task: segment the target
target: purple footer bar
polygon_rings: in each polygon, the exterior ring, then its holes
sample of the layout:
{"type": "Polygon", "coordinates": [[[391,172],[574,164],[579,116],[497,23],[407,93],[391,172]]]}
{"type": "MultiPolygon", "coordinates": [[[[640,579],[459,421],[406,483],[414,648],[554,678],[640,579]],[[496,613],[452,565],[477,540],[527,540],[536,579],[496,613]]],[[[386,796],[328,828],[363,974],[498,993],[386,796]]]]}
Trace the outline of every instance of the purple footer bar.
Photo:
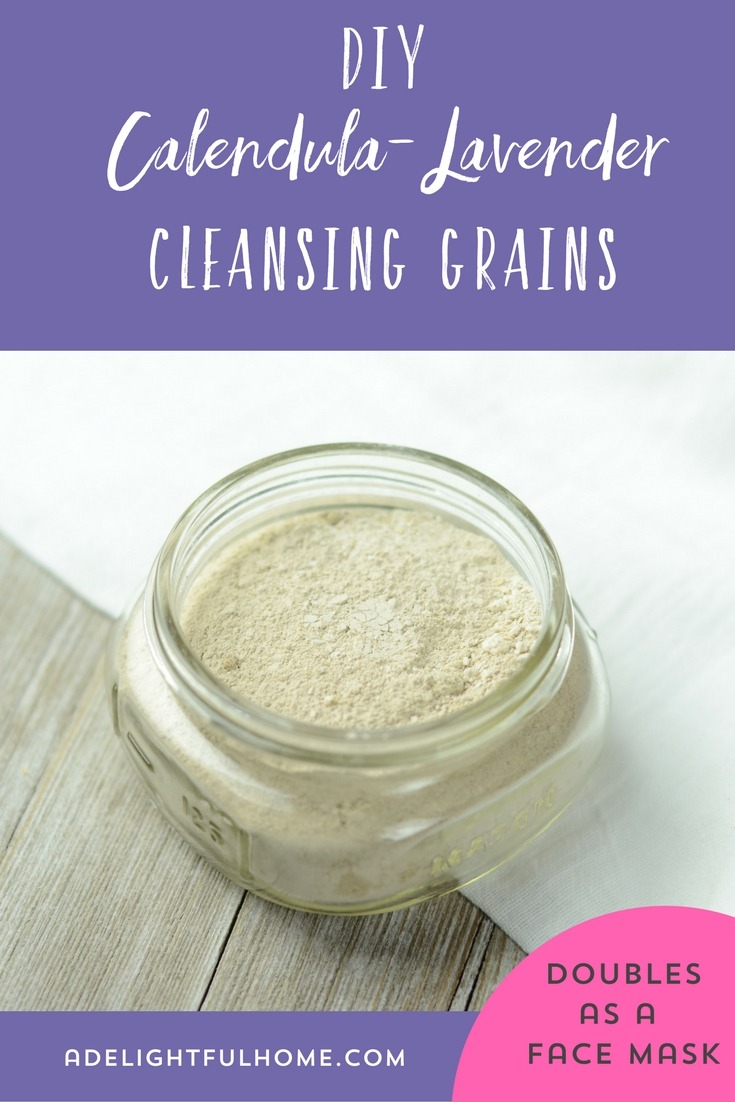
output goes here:
{"type": "Polygon", "coordinates": [[[0,1018],[0,1102],[205,1102],[245,1102],[345,1102],[449,1102],[459,1056],[477,1015],[463,1012],[341,1012],[157,1013],[5,1012],[0,1018]]]}

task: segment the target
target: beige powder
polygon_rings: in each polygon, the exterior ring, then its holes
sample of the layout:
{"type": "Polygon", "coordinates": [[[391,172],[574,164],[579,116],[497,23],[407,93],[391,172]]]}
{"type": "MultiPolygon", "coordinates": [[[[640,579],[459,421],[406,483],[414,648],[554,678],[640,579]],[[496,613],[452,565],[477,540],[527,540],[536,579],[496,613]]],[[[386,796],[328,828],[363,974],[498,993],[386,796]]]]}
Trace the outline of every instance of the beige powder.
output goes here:
{"type": "Polygon", "coordinates": [[[541,628],[540,606],[533,591],[490,539],[437,516],[412,510],[362,507],[309,513],[272,524],[236,542],[211,562],[195,583],[185,605],[182,626],[194,651],[213,674],[238,694],[282,715],[331,727],[373,729],[402,726],[455,712],[481,699],[516,671],[532,648],[541,628]]]}
{"type": "Polygon", "coordinates": [[[269,752],[240,739],[233,743],[215,722],[207,722],[181,705],[152,662],[139,601],[122,638],[121,698],[134,700],[134,719],[122,719],[122,731],[132,730],[156,769],[153,774],[133,755],[144,780],[154,787],[159,804],[190,840],[236,880],[270,897],[315,909],[344,905],[345,909],[369,910],[422,894],[427,885],[453,886],[499,864],[558,814],[577,791],[599,749],[597,705],[588,634],[579,630],[564,681],[546,704],[502,733],[491,728],[469,748],[443,762],[427,759],[385,768],[335,767],[269,752]],[[190,804],[204,810],[227,841],[227,850],[211,844],[189,817],[190,804]]]}
{"type": "Polygon", "coordinates": [[[140,600],[121,633],[118,703],[122,703],[121,732],[131,731],[155,769],[142,766],[138,753],[132,757],[161,806],[187,837],[231,876],[269,897],[314,909],[338,908],[367,910],[421,895],[428,885],[452,886],[497,865],[558,814],[578,789],[599,751],[602,670],[582,621],[563,680],[537,710],[512,720],[509,729],[489,729],[457,753],[439,761],[430,753],[411,762],[398,758],[395,765],[357,768],[275,753],[244,738],[232,739],[216,720],[191,711],[170,689],[152,658],[140,600]],[[192,805],[205,814],[226,846],[212,844],[190,817],[192,805]]]}

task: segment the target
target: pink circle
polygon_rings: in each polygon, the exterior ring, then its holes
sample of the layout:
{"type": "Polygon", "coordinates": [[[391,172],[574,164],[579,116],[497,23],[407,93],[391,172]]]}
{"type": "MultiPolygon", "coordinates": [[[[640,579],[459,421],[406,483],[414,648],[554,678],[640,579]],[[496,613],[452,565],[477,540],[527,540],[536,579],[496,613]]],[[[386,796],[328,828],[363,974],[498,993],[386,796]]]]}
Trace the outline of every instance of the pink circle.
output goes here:
{"type": "Polygon", "coordinates": [[[453,1102],[485,1102],[498,1097],[594,1102],[631,1102],[661,1096],[668,1101],[732,1102],[735,1095],[735,1010],[735,919],[724,914],[688,908],[654,907],[613,913],[578,925],[547,942],[516,967],[485,1004],[462,1051],[454,1086],[453,1102]]]}

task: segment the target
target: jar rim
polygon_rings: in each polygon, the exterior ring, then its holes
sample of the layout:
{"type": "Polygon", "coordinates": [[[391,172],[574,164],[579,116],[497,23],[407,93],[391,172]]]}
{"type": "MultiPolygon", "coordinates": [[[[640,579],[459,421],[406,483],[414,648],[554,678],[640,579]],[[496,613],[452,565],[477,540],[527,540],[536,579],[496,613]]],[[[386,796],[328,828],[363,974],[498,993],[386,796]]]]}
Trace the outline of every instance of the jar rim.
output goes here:
{"type": "Polygon", "coordinates": [[[338,756],[360,764],[383,764],[398,754],[412,757],[447,752],[480,738],[499,736],[522,715],[529,715],[556,690],[566,671],[573,640],[573,620],[561,562],[549,535],[531,511],[511,491],[478,470],[436,453],[399,445],[343,442],[309,446],[277,453],[252,462],[218,480],[191,503],[172,528],[153,565],[144,597],[145,631],[156,663],[174,693],[188,706],[214,720],[231,736],[290,756],[328,761],[338,756]],[[229,495],[263,476],[291,472],[301,463],[318,473],[320,461],[335,464],[348,459],[379,463],[386,460],[447,477],[488,502],[498,502],[540,553],[546,569],[549,598],[539,635],[531,651],[515,672],[478,701],[449,714],[391,728],[329,727],[281,715],[233,692],[213,675],[191,648],[181,626],[172,597],[177,566],[182,550],[204,523],[211,523],[212,509],[225,504],[229,495]]]}

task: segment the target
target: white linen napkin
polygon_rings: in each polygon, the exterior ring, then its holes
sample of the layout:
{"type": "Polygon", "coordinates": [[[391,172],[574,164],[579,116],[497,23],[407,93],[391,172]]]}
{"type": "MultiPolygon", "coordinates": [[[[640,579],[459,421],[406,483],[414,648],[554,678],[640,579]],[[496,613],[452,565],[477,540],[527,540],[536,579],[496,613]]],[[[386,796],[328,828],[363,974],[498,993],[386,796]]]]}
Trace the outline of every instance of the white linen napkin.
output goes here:
{"type": "Polygon", "coordinates": [[[527,950],[587,917],[631,906],[677,904],[735,913],[735,745],[730,689],[735,663],[735,500],[735,357],[729,353],[349,353],[6,353],[0,374],[0,529],[94,604],[115,615],[144,577],[165,535],[186,505],[217,478],[258,457],[307,444],[350,439],[398,443],[443,453],[485,471],[523,499],[548,529],[560,552],[571,591],[596,629],[613,686],[613,731],[601,767],[573,808],[520,855],[466,892],[527,950]]]}

